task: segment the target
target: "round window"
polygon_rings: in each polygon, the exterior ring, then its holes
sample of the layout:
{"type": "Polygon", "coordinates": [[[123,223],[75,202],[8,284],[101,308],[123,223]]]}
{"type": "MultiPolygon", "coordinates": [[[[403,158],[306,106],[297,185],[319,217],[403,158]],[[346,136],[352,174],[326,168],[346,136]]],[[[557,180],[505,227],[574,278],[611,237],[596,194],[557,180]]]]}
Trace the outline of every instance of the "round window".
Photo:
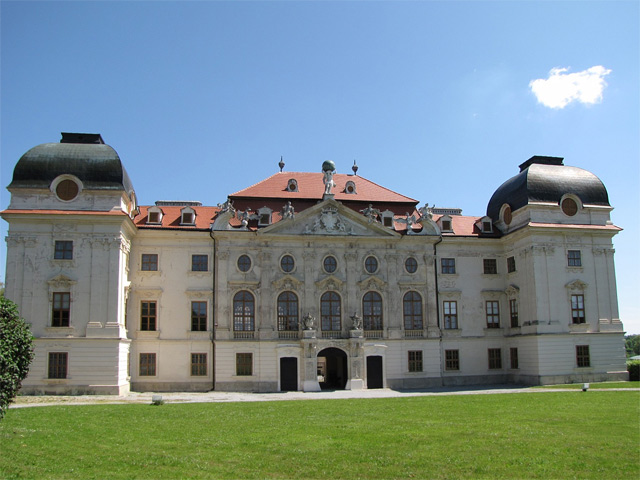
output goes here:
{"type": "Polygon", "coordinates": [[[378,268],[378,262],[376,258],[372,256],[368,256],[365,260],[365,268],[368,273],[372,274],[376,272],[378,268]]]}
{"type": "Polygon", "coordinates": [[[324,258],[323,263],[323,267],[325,272],[328,273],[334,273],[337,267],[337,261],[335,257],[331,256],[328,256],[324,258]]]}
{"type": "Polygon", "coordinates": [[[250,257],[247,255],[241,255],[238,259],[237,264],[238,268],[241,272],[245,272],[249,271],[251,267],[251,262],[252,264],[250,257]]]}
{"type": "Polygon", "coordinates": [[[78,185],[73,181],[68,179],[64,179],[56,187],[56,194],[58,198],[64,201],[69,201],[74,199],[78,194],[79,190],[78,185]]]}
{"type": "Polygon", "coordinates": [[[562,201],[561,208],[562,210],[565,215],[569,216],[573,216],[577,213],[578,209],[577,203],[571,198],[566,198],[562,201]]]}
{"type": "Polygon", "coordinates": [[[507,205],[504,209],[503,214],[503,220],[506,225],[510,225],[512,221],[512,212],[510,206],[507,205]]]}
{"type": "Polygon", "coordinates": [[[417,260],[413,257],[408,257],[405,261],[405,268],[408,273],[414,273],[417,271],[418,265],[417,260]]]}
{"type": "Polygon", "coordinates": [[[285,255],[281,258],[280,265],[282,270],[287,273],[292,272],[295,266],[295,262],[293,257],[290,255],[285,255]]]}

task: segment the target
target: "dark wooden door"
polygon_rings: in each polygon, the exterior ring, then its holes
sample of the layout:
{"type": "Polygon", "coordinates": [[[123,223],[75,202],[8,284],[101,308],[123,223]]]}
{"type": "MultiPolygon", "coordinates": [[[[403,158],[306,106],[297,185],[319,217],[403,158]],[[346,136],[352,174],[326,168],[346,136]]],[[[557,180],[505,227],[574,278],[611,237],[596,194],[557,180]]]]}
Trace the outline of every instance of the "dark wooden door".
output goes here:
{"type": "Polygon", "coordinates": [[[282,357],[280,360],[280,391],[298,391],[298,377],[297,358],[293,357],[282,357]]]}
{"type": "Polygon", "coordinates": [[[366,361],[367,369],[367,387],[370,389],[383,388],[383,363],[382,356],[368,356],[366,361]]]}

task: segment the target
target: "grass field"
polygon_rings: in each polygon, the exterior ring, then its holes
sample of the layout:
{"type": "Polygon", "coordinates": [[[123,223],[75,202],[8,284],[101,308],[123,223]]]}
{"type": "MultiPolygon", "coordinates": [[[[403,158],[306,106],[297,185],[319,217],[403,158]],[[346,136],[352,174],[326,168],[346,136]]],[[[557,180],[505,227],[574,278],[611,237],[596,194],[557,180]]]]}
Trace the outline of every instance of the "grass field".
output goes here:
{"type": "MultiPolygon", "coordinates": [[[[621,382],[609,382],[589,383],[589,389],[625,389],[640,388],[640,381],[623,381],[621,382]]],[[[584,383],[575,383],[571,384],[565,384],[549,385],[532,387],[532,388],[553,389],[582,389],[584,383]]]]}
{"type": "Polygon", "coordinates": [[[637,423],[640,416],[640,393],[636,391],[548,392],[535,393],[370,399],[193,404],[63,406],[10,409],[0,425],[0,478],[323,478],[617,478],[640,478],[640,434],[637,423]]]}

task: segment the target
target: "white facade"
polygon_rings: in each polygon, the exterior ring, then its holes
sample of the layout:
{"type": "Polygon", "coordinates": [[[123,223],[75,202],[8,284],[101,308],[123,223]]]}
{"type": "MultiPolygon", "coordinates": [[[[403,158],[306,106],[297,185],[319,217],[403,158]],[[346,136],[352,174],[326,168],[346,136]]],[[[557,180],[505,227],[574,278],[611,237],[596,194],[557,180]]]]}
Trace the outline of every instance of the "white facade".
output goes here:
{"type": "Polygon", "coordinates": [[[415,209],[418,203],[354,175],[330,175],[336,186],[324,187],[322,174],[283,172],[229,197],[233,204],[205,208],[196,202],[160,202],[150,207],[137,207],[133,188],[115,152],[98,138],[63,134],[63,142],[35,147],[18,161],[11,186],[11,203],[1,216],[9,223],[6,296],[16,302],[35,335],[36,356],[22,390],[27,393],[124,393],[128,391],[287,390],[319,390],[323,388],[424,388],[445,385],[507,383],[539,384],[626,379],[622,326],[618,313],[612,239],[619,229],[611,224],[606,190],[595,176],[550,157],[534,157],[520,167],[522,172],[497,190],[485,216],[463,217],[457,210],[415,209]],[[44,175],[37,167],[44,159],[57,162],[57,169],[44,175]],[[528,174],[531,186],[521,186],[528,174]],[[111,183],[99,181],[107,174],[111,183]],[[582,182],[570,183],[579,174],[582,182]]]}

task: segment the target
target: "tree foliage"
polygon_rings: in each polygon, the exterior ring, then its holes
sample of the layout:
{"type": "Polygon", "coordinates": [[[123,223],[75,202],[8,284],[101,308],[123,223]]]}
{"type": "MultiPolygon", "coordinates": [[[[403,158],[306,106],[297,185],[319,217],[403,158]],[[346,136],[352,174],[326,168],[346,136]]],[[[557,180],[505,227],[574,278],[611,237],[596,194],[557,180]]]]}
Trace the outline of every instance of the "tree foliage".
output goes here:
{"type": "Polygon", "coordinates": [[[30,364],[33,358],[33,337],[27,324],[19,315],[17,305],[4,297],[0,297],[0,419],[2,419],[9,405],[21,387],[21,383],[28,373],[30,364]]]}
{"type": "Polygon", "coordinates": [[[635,356],[636,355],[640,355],[640,335],[626,335],[625,338],[625,344],[627,357],[635,356]]]}

